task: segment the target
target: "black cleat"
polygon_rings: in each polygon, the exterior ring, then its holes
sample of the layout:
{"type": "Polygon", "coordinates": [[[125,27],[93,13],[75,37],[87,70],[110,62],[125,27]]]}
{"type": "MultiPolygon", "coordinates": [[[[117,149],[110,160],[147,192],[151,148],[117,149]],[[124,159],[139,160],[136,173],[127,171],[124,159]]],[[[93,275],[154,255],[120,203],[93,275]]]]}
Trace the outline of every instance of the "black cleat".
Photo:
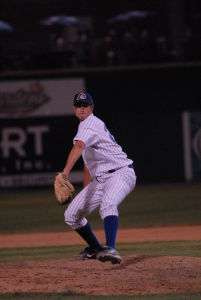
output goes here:
{"type": "Polygon", "coordinates": [[[78,256],[83,260],[88,259],[96,259],[97,254],[100,250],[99,249],[95,249],[88,247],[87,247],[81,252],[80,252],[78,256]]]}

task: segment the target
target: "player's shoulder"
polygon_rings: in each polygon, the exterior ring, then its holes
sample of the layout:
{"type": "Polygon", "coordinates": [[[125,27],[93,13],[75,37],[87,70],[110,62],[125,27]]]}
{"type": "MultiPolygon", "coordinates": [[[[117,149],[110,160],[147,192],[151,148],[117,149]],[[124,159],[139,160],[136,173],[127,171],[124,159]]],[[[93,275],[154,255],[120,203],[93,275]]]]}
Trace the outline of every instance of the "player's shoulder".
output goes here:
{"type": "Polygon", "coordinates": [[[97,130],[103,130],[105,126],[105,125],[104,121],[99,118],[100,117],[94,116],[93,119],[94,120],[93,123],[95,128],[97,128],[97,130]]]}
{"type": "Polygon", "coordinates": [[[101,119],[96,116],[93,114],[92,113],[89,117],[82,122],[81,122],[83,127],[94,127],[92,126],[100,124],[102,123],[101,119]]]}
{"type": "Polygon", "coordinates": [[[101,123],[101,124],[104,123],[100,118],[94,115],[93,114],[93,118],[94,122],[101,123]]]}
{"type": "Polygon", "coordinates": [[[104,128],[104,122],[99,118],[92,114],[88,117],[88,118],[81,122],[80,122],[78,130],[81,131],[79,130],[83,131],[84,130],[96,132],[104,128]]]}

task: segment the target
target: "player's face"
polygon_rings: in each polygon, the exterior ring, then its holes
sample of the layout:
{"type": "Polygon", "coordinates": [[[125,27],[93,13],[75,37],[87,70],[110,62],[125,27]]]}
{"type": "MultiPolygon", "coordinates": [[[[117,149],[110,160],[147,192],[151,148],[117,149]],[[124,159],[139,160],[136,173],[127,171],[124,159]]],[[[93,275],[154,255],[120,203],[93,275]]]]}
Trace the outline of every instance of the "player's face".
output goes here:
{"type": "Polygon", "coordinates": [[[85,106],[84,105],[79,107],[75,106],[74,107],[74,111],[77,118],[81,121],[85,120],[93,111],[93,107],[94,107],[93,105],[85,106]]]}

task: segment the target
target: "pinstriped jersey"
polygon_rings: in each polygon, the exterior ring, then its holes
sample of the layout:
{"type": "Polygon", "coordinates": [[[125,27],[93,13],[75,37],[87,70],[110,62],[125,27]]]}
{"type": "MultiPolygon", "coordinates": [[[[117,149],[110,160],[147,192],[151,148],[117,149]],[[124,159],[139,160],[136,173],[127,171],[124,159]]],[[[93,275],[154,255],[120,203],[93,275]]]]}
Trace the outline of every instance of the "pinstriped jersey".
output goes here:
{"type": "Polygon", "coordinates": [[[89,171],[90,175],[92,179],[97,176],[100,176],[112,169],[123,167],[129,165],[133,163],[133,161],[127,157],[126,153],[122,149],[122,148],[115,140],[112,134],[108,130],[103,121],[98,118],[92,113],[88,118],[80,122],[77,133],[73,140],[74,144],[78,140],[82,140],[85,144],[85,148],[82,154],[83,159],[89,171]]]}

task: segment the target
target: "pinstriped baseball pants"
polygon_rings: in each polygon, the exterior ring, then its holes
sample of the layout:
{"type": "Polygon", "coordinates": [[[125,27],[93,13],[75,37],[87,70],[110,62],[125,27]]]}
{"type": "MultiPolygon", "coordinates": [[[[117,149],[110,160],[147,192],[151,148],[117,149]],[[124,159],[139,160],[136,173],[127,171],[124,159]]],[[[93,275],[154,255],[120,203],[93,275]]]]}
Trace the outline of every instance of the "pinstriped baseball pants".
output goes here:
{"type": "Polygon", "coordinates": [[[136,177],[135,173],[133,169],[126,167],[124,167],[112,173],[107,173],[95,179],[91,182],[83,189],[82,189],[68,206],[64,214],[65,222],[70,225],[72,229],[78,229],[86,225],[87,221],[86,217],[92,213],[96,208],[99,208],[99,212],[102,219],[110,215],[114,215],[118,216],[118,206],[125,198],[128,194],[132,192],[135,186],[136,182],[136,177]]]}

